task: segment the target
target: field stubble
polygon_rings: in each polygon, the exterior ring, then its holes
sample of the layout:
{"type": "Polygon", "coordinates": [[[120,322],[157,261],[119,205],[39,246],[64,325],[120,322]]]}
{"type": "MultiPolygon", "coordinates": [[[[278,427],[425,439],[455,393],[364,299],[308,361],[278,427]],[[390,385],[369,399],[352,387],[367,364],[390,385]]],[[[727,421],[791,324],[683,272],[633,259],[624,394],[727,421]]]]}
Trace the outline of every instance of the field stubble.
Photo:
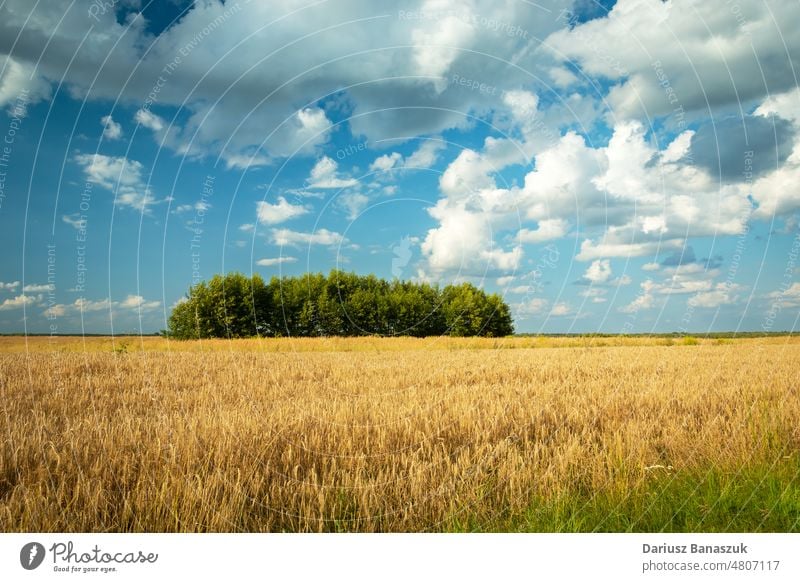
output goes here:
{"type": "Polygon", "coordinates": [[[636,341],[522,338],[518,340],[443,340],[370,339],[173,342],[155,338],[63,340],[4,338],[0,341],[2,397],[0,475],[0,531],[593,531],[797,531],[800,526],[800,404],[797,375],[800,364],[800,343],[793,338],[701,342],[697,345],[667,345],[660,340],[636,341]]]}

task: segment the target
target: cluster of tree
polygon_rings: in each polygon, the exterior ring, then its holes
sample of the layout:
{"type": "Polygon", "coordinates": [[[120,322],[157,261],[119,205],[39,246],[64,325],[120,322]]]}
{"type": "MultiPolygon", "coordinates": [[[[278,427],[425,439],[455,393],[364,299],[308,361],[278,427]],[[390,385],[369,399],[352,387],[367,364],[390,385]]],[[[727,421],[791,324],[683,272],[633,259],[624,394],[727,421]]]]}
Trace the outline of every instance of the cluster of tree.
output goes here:
{"type": "Polygon", "coordinates": [[[441,288],[424,283],[413,283],[396,280],[388,282],[372,275],[364,276],[333,270],[327,277],[322,274],[308,274],[296,277],[272,278],[268,284],[257,274],[250,277],[237,273],[215,276],[209,281],[192,286],[184,300],[174,307],[169,319],[167,335],[179,339],[294,336],[348,336],[367,335],[430,336],[441,335],[464,336],[505,336],[513,333],[513,323],[508,305],[497,294],[489,294],[468,283],[441,288]]]}

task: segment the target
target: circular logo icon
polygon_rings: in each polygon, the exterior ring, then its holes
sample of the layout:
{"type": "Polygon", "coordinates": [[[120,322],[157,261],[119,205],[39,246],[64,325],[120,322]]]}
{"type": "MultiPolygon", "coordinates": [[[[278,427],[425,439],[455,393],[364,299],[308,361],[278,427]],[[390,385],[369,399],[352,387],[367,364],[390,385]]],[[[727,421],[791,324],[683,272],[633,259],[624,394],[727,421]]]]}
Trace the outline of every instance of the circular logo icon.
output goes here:
{"type": "Polygon", "coordinates": [[[37,542],[30,542],[23,546],[20,552],[20,562],[23,568],[27,570],[33,570],[40,566],[45,557],[45,549],[43,545],[37,542]]]}

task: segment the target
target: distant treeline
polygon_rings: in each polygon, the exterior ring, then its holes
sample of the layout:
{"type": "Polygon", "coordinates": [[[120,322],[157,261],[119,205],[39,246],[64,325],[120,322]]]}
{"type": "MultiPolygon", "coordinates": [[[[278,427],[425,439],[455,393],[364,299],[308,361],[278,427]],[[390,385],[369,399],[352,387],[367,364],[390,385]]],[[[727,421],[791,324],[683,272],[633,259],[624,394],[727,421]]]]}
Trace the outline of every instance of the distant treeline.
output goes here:
{"type": "Polygon", "coordinates": [[[440,287],[427,284],[394,280],[390,282],[371,275],[365,276],[335,270],[327,274],[307,274],[295,277],[273,277],[268,284],[257,274],[251,277],[238,273],[219,275],[191,287],[184,301],[175,306],[169,318],[167,335],[176,339],[266,337],[290,336],[295,337],[378,335],[396,336],[506,336],[514,333],[510,309],[498,294],[489,294],[469,283],[440,287]]]}

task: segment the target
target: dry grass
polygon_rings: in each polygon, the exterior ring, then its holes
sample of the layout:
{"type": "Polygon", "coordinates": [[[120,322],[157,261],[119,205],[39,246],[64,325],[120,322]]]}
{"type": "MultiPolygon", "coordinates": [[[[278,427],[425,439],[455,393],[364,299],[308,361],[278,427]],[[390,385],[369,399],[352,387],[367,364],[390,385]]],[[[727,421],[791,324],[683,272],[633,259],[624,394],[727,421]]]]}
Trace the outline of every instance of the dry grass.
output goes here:
{"type": "Polygon", "coordinates": [[[800,468],[800,341],[793,337],[667,345],[662,339],[601,338],[245,340],[235,341],[172,342],[159,338],[63,338],[0,338],[0,436],[0,531],[409,531],[465,529],[659,529],[687,510],[674,500],[667,514],[658,513],[659,498],[670,499],[670,486],[685,485],[692,519],[672,529],[741,529],[760,525],[742,518],[756,511],[763,529],[796,531],[800,510],[796,477],[800,468]],[[744,474],[777,489],[768,495],[756,487],[741,494],[731,509],[727,492],[744,474]],[[607,522],[618,508],[623,507],[626,521],[607,522]],[[568,517],[561,509],[572,502],[568,517]]]}

